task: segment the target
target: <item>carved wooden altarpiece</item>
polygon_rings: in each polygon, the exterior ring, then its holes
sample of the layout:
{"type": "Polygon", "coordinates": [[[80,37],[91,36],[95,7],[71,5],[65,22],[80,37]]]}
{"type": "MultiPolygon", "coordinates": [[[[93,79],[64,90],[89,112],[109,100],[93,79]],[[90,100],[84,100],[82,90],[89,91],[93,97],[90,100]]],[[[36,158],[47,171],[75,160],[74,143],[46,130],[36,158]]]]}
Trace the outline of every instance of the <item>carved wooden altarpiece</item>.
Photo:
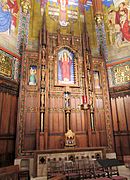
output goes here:
{"type": "Polygon", "coordinates": [[[25,50],[23,54],[22,62],[21,81],[20,86],[19,105],[17,131],[16,155],[19,157],[24,156],[31,156],[35,150],[64,149],[65,145],[65,133],[70,129],[75,135],[75,148],[98,147],[106,147],[107,151],[112,152],[113,150],[113,140],[111,118],[110,105],[109,98],[107,77],[103,58],[93,57],[92,58],[88,35],[85,31],[79,36],[75,36],[72,34],[64,35],[59,33],[49,33],[46,29],[46,25],[44,23],[43,28],[40,33],[39,49],[37,52],[25,50]],[[83,104],[82,97],[86,97],[85,105],[83,104]]]}

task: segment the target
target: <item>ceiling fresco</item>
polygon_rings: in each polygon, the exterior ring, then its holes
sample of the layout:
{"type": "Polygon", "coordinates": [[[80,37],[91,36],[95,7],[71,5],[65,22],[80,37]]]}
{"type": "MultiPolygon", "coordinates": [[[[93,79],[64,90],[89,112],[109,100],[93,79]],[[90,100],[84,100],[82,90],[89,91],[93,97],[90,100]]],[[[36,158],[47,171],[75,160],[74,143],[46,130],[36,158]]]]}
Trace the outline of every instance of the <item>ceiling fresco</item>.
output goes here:
{"type": "MultiPolygon", "coordinates": [[[[47,30],[50,32],[56,32],[60,27],[60,32],[63,34],[69,34],[73,31],[75,35],[80,35],[83,31],[83,24],[85,19],[87,28],[90,38],[90,43],[93,55],[96,56],[98,52],[98,43],[97,30],[95,26],[95,23],[93,11],[92,0],[26,0],[28,1],[22,0],[20,3],[20,0],[1,0],[0,3],[0,45],[6,47],[12,51],[17,52],[18,46],[18,41],[26,35],[28,40],[26,43],[28,43],[28,47],[33,49],[38,47],[38,41],[39,31],[42,27],[42,18],[44,10],[46,13],[47,30]],[[28,15],[29,16],[23,15],[21,2],[25,2],[23,3],[26,4],[26,2],[30,3],[30,7],[28,15]],[[23,33],[23,36],[20,34],[23,33]],[[27,28],[25,27],[30,26],[27,28]]],[[[105,47],[108,51],[108,61],[114,61],[125,58],[130,56],[129,51],[130,53],[130,4],[129,0],[102,0],[103,6],[104,23],[106,40],[107,47],[105,47]]]]}

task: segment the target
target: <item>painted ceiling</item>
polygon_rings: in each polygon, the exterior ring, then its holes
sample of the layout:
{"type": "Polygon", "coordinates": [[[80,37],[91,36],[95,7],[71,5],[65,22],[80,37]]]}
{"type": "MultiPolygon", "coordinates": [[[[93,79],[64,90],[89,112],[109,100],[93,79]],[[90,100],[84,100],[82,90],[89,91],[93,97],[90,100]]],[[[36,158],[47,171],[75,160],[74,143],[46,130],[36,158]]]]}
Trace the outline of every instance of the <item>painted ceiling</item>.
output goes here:
{"type": "MultiPolygon", "coordinates": [[[[85,16],[87,29],[90,37],[90,42],[93,53],[93,55],[96,55],[98,48],[98,33],[101,33],[96,28],[93,12],[92,0],[31,0],[0,0],[0,45],[1,45],[13,51],[17,52],[21,45],[21,39],[24,39],[25,35],[27,38],[26,43],[30,49],[38,47],[38,39],[39,31],[42,26],[42,22],[43,12],[46,11],[46,18],[47,28],[49,32],[56,32],[59,27],[62,34],[69,34],[73,30],[75,35],[81,34],[83,30],[83,22],[85,16]],[[27,16],[25,13],[27,10],[27,16]],[[24,11],[21,9],[24,8],[24,11]]],[[[129,0],[102,0],[103,6],[104,21],[103,22],[103,32],[102,36],[106,44],[104,47],[108,52],[108,60],[113,60],[129,57],[130,47],[130,8],[130,4],[129,0]]]]}

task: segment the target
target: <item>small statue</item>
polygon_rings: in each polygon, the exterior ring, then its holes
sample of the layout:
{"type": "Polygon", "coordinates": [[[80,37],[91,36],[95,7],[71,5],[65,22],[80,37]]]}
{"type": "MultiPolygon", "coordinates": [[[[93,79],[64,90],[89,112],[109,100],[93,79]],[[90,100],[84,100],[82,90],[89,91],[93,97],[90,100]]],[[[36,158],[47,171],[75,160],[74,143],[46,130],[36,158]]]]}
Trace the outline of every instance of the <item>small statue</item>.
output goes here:
{"type": "Polygon", "coordinates": [[[30,69],[29,83],[29,85],[36,85],[36,66],[31,66],[30,69]]]}

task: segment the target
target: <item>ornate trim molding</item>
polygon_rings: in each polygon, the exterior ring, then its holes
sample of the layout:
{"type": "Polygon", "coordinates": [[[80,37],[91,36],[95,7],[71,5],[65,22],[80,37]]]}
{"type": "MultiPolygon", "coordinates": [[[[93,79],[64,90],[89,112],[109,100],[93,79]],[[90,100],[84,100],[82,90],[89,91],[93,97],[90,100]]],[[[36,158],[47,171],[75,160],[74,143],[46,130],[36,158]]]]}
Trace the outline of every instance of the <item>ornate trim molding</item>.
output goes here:
{"type": "Polygon", "coordinates": [[[18,83],[4,77],[0,75],[0,91],[3,92],[18,96],[19,84],[18,83]]]}

